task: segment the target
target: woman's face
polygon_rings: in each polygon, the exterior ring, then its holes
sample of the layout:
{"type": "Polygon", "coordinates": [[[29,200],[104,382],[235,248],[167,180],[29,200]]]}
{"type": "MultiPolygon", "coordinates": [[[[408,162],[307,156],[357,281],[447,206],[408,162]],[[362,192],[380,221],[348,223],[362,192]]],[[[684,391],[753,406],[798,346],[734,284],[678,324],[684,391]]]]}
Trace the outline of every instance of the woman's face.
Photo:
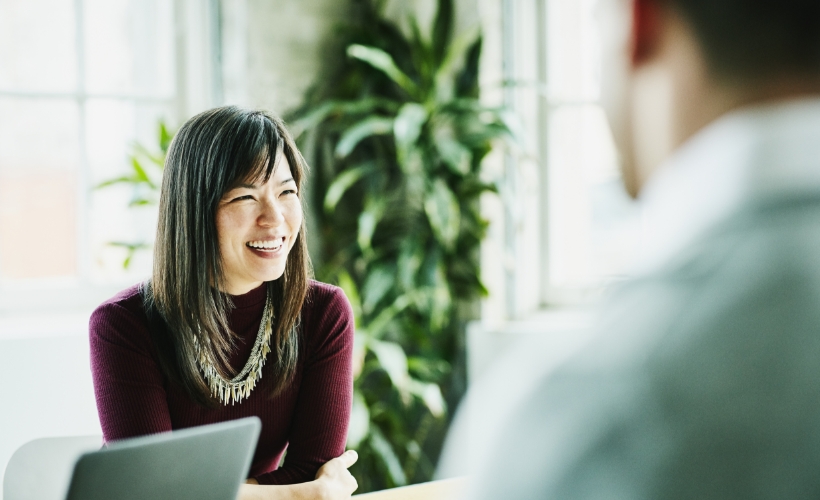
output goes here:
{"type": "Polygon", "coordinates": [[[228,190],[221,199],[216,214],[216,222],[219,244],[226,283],[226,292],[233,295],[241,295],[257,287],[263,282],[280,278],[284,272],[287,257],[299,233],[303,216],[296,183],[293,178],[288,161],[284,155],[279,155],[274,173],[267,182],[255,181],[245,181],[228,190]]]}

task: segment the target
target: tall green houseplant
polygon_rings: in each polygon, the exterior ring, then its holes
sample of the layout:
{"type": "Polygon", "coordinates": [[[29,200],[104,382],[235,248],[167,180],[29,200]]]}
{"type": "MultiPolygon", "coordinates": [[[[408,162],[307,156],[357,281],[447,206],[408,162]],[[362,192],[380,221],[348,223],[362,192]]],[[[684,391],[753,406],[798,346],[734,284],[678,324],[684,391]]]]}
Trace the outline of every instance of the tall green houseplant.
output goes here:
{"type": "Polygon", "coordinates": [[[360,460],[352,469],[363,492],[431,479],[452,408],[465,389],[464,326],[474,315],[478,298],[487,293],[479,277],[479,246],[488,224],[479,214],[479,196],[497,187],[481,177],[481,162],[496,142],[514,139],[506,111],[481,105],[477,97],[481,36],[453,36],[453,0],[439,0],[430,34],[425,34],[411,16],[407,33],[384,16],[382,0],[353,0],[354,13],[349,25],[341,27],[335,53],[329,55],[330,66],[299,109],[288,117],[312,169],[311,182],[314,235],[319,239],[317,278],[342,285],[353,305],[357,322],[354,408],[348,445],[359,450],[360,460]]]}

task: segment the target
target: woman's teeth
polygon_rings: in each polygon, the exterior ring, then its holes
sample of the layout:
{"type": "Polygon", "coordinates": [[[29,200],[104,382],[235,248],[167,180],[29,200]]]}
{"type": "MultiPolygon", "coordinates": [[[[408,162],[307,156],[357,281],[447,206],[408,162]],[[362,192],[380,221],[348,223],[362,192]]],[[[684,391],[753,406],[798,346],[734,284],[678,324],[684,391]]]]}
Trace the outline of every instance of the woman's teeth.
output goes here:
{"type": "Polygon", "coordinates": [[[247,246],[258,249],[275,250],[279,248],[283,244],[283,240],[284,239],[280,238],[275,240],[269,241],[252,241],[247,243],[247,246]]]}

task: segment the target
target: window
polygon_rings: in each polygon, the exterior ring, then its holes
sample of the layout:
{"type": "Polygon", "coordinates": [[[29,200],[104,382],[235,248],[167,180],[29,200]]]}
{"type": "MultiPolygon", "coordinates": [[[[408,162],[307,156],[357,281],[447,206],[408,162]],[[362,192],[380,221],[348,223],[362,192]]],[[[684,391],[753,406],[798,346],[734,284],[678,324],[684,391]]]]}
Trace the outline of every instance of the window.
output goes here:
{"type": "Polygon", "coordinates": [[[524,153],[503,158],[502,204],[490,212],[504,211],[503,217],[490,214],[496,226],[485,253],[483,269],[495,294],[485,306],[485,320],[517,319],[545,306],[575,303],[595,293],[608,282],[623,273],[634,251],[637,236],[636,209],[621,187],[616,153],[603,111],[599,104],[598,52],[597,27],[593,16],[596,0],[498,0],[494,12],[483,12],[487,45],[498,42],[503,50],[485,55],[484,88],[491,88],[488,99],[509,104],[521,120],[525,141],[524,153]],[[500,89],[493,96],[494,85],[500,89]]]}
{"type": "Polygon", "coordinates": [[[153,240],[155,210],[130,210],[127,203],[132,194],[128,186],[113,186],[100,191],[94,188],[102,181],[125,173],[135,144],[155,145],[159,119],[173,124],[214,103],[211,59],[209,21],[216,20],[214,2],[186,2],[171,0],[0,0],[0,314],[92,307],[118,289],[144,278],[150,271],[150,255],[138,255],[130,269],[123,269],[125,249],[108,244],[113,241],[153,240]]]}

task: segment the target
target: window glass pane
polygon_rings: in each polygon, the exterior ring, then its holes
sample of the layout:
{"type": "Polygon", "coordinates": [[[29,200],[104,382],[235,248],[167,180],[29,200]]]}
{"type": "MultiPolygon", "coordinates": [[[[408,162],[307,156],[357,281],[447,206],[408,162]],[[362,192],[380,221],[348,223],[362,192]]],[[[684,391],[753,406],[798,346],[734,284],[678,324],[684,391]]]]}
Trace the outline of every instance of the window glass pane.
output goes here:
{"type": "Polygon", "coordinates": [[[12,170],[16,172],[36,170],[76,170],[79,164],[79,116],[77,104],[73,100],[53,99],[34,99],[0,98],[0,171],[12,170]]]}
{"type": "Polygon", "coordinates": [[[11,172],[5,171],[0,174],[0,276],[1,280],[71,276],[76,273],[77,252],[76,201],[77,186],[75,173],[70,171],[55,171],[11,172]]]}
{"type": "Polygon", "coordinates": [[[553,286],[573,288],[595,286],[604,278],[622,273],[632,254],[636,219],[635,207],[628,199],[620,183],[616,155],[604,114],[598,105],[588,104],[558,107],[550,116],[549,194],[550,206],[550,274],[553,286]]]}
{"type": "Polygon", "coordinates": [[[534,86],[538,77],[538,65],[530,63],[537,60],[538,49],[537,42],[538,38],[536,18],[537,14],[537,6],[535,1],[529,0],[519,0],[515,5],[513,12],[516,31],[513,38],[514,48],[514,72],[517,86],[525,85],[534,86]]]}
{"type": "Polygon", "coordinates": [[[173,6],[171,0],[85,0],[84,7],[86,70],[86,86],[90,93],[134,93],[140,95],[170,97],[174,91],[173,46],[173,6]]]}
{"type": "Polygon", "coordinates": [[[0,120],[0,280],[65,276],[75,275],[77,271],[77,168],[79,164],[78,129],[79,114],[76,102],[65,100],[6,99],[0,99],[0,116],[14,118],[0,120]]]}
{"type": "Polygon", "coordinates": [[[599,91],[598,80],[598,50],[597,29],[593,15],[596,0],[548,0],[547,14],[548,82],[550,97],[554,100],[567,101],[597,100],[599,91]]]}
{"type": "Polygon", "coordinates": [[[0,90],[70,92],[75,91],[77,79],[75,19],[74,2],[65,0],[0,0],[0,90]]]}

